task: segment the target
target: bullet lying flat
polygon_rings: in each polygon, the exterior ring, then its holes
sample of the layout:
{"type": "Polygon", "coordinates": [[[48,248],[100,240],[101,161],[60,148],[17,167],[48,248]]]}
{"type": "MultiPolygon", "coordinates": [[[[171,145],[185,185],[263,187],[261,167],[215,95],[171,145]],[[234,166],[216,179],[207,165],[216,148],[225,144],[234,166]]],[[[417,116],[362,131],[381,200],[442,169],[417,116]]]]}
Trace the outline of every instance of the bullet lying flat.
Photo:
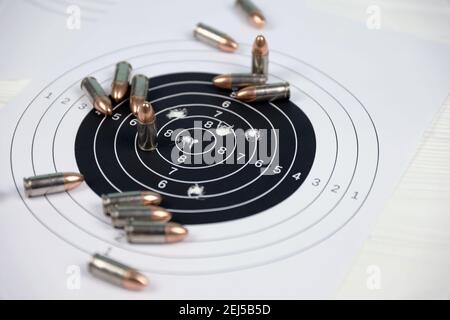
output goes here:
{"type": "Polygon", "coordinates": [[[144,103],[138,106],[137,110],[136,117],[138,121],[137,125],[138,139],[138,145],[141,150],[146,151],[151,151],[157,148],[157,135],[156,118],[155,113],[153,108],[149,102],[145,101],[144,103]]]}
{"type": "Polygon", "coordinates": [[[126,61],[123,61],[116,64],[115,75],[112,84],[111,93],[111,97],[117,102],[121,101],[125,96],[128,90],[129,84],[129,77],[132,70],[132,66],[126,61]]]}
{"type": "Polygon", "coordinates": [[[252,86],[246,87],[238,91],[236,95],[237,99],[245,102],[264,101],[272,101],[280,99],[290,99],[290,85],[286,81],[281,83],[269,84],[258,86],[252,86]]]}
{"type": "Polygon", "coordinates": [[[98,81],[93,77],[85,77],[81,83],[81,87],[87,95],[91,98],[93,105],[95,109],[103,114],[107,115],[111,115],[113,111],[112,103],[109,97],[108,97],[98,81]]]}
{"type": "Polygon", "coordinates": [[[250,0],[236,0],[236,4],[243,9],[248,16],[250,20],[251,23],[255,26],[259,28],[263,28],[265,24],[266,20],[260,9],[250,0]]]}
{"type": "Polygon", "coordinates": [[[110,212],[114,207],[119,205],[124,206],[138,206],[159,205],[162,200],[161,195],[157,193],[149,191],[131,191],[127,192],[110,193],[102,196],[102,202],[105,214],[109,215],[110,212]]]}
{"type": "Polygon", "coordinates": [[[267,77],[263,74],[239,74],[227,74],[216,76],[213,80],[213,84],[219,88],[228,89],[245,87],[255,85],[261,85],[266,83],[267,77]]]}
{"type": "Polygon", "coordinates": [[[68,173],[56,173],[41,175],[25,178],[24,179],[24,185],[25,193],[27,197],[33,197],[62,192],[71,190],[75,188],[81,184],[84,180],[84,176],[78,173],[66,172],[68,173]]]}
{"type": "Polygon", "coordinates": [[[218,48],[223,51],[229,52],[233,52],[237,50],[238,46],[237,42],[230,37],[230,36],[202,23],[198,23],[193,32],[195,38],[205,43],[218,48]]]}
{"type": "Polygon", "coordinates": [[[148,284],[148,279],[143,274],[132,268],[108,257],[98,254],[94,254],[88,265],[88,270],[95,276],[110,283],[132,290],[143,290],[148,284]]]}
{"type": "Polygon", "coordinates": [[[156,206],[114,206],[110,211],[110,216],[112,220],[114,227],[118,228],[122,228],[127,225],[129,220],[141,221],[160,222],[168,222],[172,217],[171,213],[164,209],[160,207],[156,206]]]}
{"type": "Polygon", "coordinates": [[[145,75],[140,74],[133,76],[131,85],[130,98],[130,109],[133,114],[136,115],[138,107],[146,101],[149,87],[149,79],[145,75]]]}
{"type": "Polygon", "coordinates": [[[128,242],[133,243],[147,244],[158,243],[170,243],[182,241],[186,237],[188,233],[187,229],[181,225],[173,222],[164,223],[141,221],[135,221],[131,220],[125,227],[128,242]]]}
{"type": "Polygon", "coordinates": [[[257,74],[263,74],[268,76],[269,58],[269,50],[267,42],[263,35],[258,35],[255,39],[252,49],[252,73],[257,74]]]}

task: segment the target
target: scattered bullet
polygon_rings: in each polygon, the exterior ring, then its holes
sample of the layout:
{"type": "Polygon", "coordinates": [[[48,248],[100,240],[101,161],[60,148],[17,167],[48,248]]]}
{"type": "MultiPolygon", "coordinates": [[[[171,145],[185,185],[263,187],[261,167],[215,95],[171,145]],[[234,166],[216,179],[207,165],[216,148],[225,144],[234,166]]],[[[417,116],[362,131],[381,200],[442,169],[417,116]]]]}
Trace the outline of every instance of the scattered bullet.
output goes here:
{"type": "Polygon", "coordinates": [[[255,39],[252,50],[252,74],[263,74],[268,77],[269,51],[267,41],[263,35],[258,35],[255,39]]]}
{"type": "Polygon", "coordinates": [[[129,77],[132,70],[132,66],[126,61],[123,61],[116,64],[115,74],[113,79],[111,93],[111,97],[117,102],[121,101],[125,96],[128,90],[129,84],[129,77]]]}
{"type": "Polygon", "coordinates": [[[143,290],[148,284],[148,279],[142,274],[136,270],[130,267],[105,256],[98,254],[94,254],[88,265],[88,270],[95,276],[110,283],[111,283],[130,290],[143,290]]]}
{"type": "Polygon", "coordinates": [[[75,188],[81,184],[84,180],[84,176],[78,173],[71,173],[56,173],[41,175],[25,178],[24,179],[24,185],[25,193],[27,197],[33,197],[62,192],[71,190],[75,188]]]}
{"type": "Polygon", "coordinates": [[[110,210],[110,214],[114,227],[118,228],[122,228],[126,226],[129,220],[134,220],[156,222],[168,222],[172,217],[171,213],[164,209],[160,207],[156,206],[116,206],[110,210]]]}
{"type": "Polygon", "coordinates": [[[149,79],[145,75],[139,74],[134,76],[133,76],[132,80],[130,96],[130,107],[132,114],[136,115],[138,107],[143,104],[146,100],[149,86],[149,79]]]}
{"type": "Polygon", "coordinates": [[[133,243],[147,244],[158,243],[172,243],[181,241],[187,236],[188,232],[186,228],[179,224],[171,222],[166,223],[162,223],[143,221],[136,221],[130,220],[125,228],[128,242],[133,243]]]}
{"type": "Polygon", "coordinates": [[[85,92],[91,99],[95,109],[103,114],[107,115],[111,115],[113,111],[112,103],[109,97],[108,97],[98,81],[93,77],[88,76],[84,78],[81,83],[81,87],[85,92]]]}
{"type": "Polygon", "coordinates": [[[218,48],[223,51],[229,52],[233,52],[237,50],[238,46],[237,42],[230,37],[230,36],[202,23],[198,23],[194,30],[194,37],[198,40],[210,45],[218,48]]]}
{"type": "Polygon", "coordinates": [[[249,18],[251,23],[255,26],[259,28],[263,28],[265,24],[266,20],[263,14],[259,8],[250,0],[237,0],[236,3],[238,6],[242,8],[249,18]]]}
{"type": "Polygon", "coordinates": [[[149,191],[131,191],[127,192],[110,193],[102,196],[102,201],[105,214],[109,215],[110,211],[116,206],[138,206],[159,205],[162,200],[161,195],[157,193],[149,191]]]}
{"type": "Polygon", "coordinates": [[[149,102],[145,101],[143,104],[139,105],[137,109],[136,116],[138,121],[137,125],[138,139],[138,145],[141,150],[146,151],[151,151],[157,148],[157,135],[156,118],[155,113],[153,108],[149,102]]]}
{"type": "Polygon", "coordinates": [[[217,76],[213,79],[213,84],[219,88],[228,89],[245,87],[253,85],[261,85],[266,83],[267,77],[263,74],[225,74],[217,76]]]}
{"type": "Polygon", "coordinates": [[[290,88],[289,83],[285,82],[280,83],[270,84],[258,86],[252,86],[246,87],[238,91],[236,95],[237,99],[245,102],[264,101],[272,101],[280,99],[290,99],[290,88]]]}

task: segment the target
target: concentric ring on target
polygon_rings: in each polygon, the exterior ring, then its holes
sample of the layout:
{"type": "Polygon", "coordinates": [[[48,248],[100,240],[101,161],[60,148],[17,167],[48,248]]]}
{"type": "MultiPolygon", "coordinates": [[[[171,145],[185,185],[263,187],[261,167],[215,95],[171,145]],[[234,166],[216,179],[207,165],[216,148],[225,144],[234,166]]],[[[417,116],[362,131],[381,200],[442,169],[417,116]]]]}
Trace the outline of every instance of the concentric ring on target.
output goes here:
{"type": "MultiPolygon", "coordinates": [[[[248,265],[241,265],[234,267],[230,268],[229,266],[223,265],[222,267],[218,267],[210,269],[211,272],[221,272],[227,270],[233,269],[235,270],[250,267],[252,267],[248,265]]],[[[180,274],[182,274],[179,272],[175,272],[175,271],[170,269],[170,267],[168,270],[164,270],[158,267],[154,267],[163,273],[180,274]]],[[[273,256],[274,258],[272,259],[278,260],[288,256],[292,254],[281,254],[279,255],[273,256]]],[[[47,219],[50,217],[46,216],[43,216],[39,218],[41,223],[51,222],[47,219]]],[[[185,273],[195,274],[196,273],[208,273],[210,272],[204,270],[200,272],[194,272],[193,270],[189,270],[185,273]]],[[[18,166],[20,165],[15,163],[13,167],[13,162],[11,163],[13,176],[14,178],[14,170],[13,168],[18,166]]],[[[19,122],[18,125],[16,129],[16,131],[20,131],[22,127],[19,127],[19,122]]],[[[291,250],[291,252],[296,252],[300,251],[300,248],[297,248],[297,250],[291,250]]],[[[30,205],[30,210],[34,209],[33,208],[33,205],[29,203],[26,204],[30,205]]],[[[47,200],[54,202],[52,201],[56,200],[51,197],[47,200]]],[[[265,258],[264,263],[270,262],[270,260],[265,258]]],[[[344,187],[347,191],[350,187],[350,185],[344,187]]],[[[53,229],[55,230],[50,230],[50,231],[58,233],[57,229],[53,229]]],[[[25,114],[25,117],[21,118],[20,120],[24,119],[28,121],[25,114]]],[[[256,263],[251,266],[262,264],[257,262],[256,263]]],[[[14,141],[13,139],[12,145],[12,149],[13,151],[14,141]]],[[[371,188],[366,189],[365,190],[368,194],[368,192],[371,188]]],[[[65,240],[70,242],[70,239],[65,239],[65,240]]],[[[38,127],[41,122],[39,119],[38,127]]],[[[327,186],[325,185],[321,185],[325,188],[327,186]]],[[[81,249],[83,249],[76,245],[75,246],[81,249]]],[[[359,194],[363,194],[362,190],[359,194]]],[[[345,193],[341,196],[343,197],[346,193],[345,193]]],[[[364,197],[361,199],[363,200],[366,198],[364,197]]],[[[359,208],[355,208],[356,211],[359,208]]],[[[144,269],[149,269],[145,267],[144,267],[144,269]]],[[[54,209],[57,210],[56,206],[54,209]]],[[[56,167],[56,162],[55,164],[55,169],[56,167]]],[[[71,198],[76,195],[71,196],[71,198]]],[[[39,217],[38,216],[35,215],[35,217],[39,217]]],[[[117,250],[122,250],[118,248],[117,250]]],[[[126,250],[130,250],[128,249],[123,249],[126,250]]],[[[13,154],[11,157],[13,158],[13,154]]],[[[60,167],[60,165],[57,166],[60,167]]],[[[64,237],[61,238],[64,239],[64,237]]],[[[315,242],[318,243],[320,242],[315,242]]]]}

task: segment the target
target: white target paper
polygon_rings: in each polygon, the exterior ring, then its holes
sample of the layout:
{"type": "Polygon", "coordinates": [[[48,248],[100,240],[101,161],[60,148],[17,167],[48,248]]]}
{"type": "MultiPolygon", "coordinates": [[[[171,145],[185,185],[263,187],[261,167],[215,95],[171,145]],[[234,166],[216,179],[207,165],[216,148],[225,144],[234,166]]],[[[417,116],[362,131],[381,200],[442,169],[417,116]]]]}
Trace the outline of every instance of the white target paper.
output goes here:
{"type": "MultiPolygon", "coordinates": [[[[49,75],[35,82],[25,93],[2,110],[1,127],[1,182],[0,251],[3,257],[0,296],[5,297],[68,298],[331,298],[373,222],[412,156],[417,142],[448,92],[450,81],[448,56],[450,50],[444,46],[381,30],[373,31],[360,24],[316,13],[301,4],[285,3],[276,6],[262,1],[260,7],[267,8],[268,26],[264,31],[270,46],[270,81],[289,80],[292,92],[291,100],[307,117],[313,126],[316,142],[314,161],[303,183],[293,194],[274,206],[248,217],[221,222],[190,225],[188,241],[171,245],[132,245],[127,243],[122,232],[112,227],[102,211],[98,194],[86,184],[71,192],[30,199],[23,196],[22,177],[58,171],[79,171],[75,151],[76,137],[81,124],[91,110],[85,106],[90,103],[78,86],[85,75],[93,75],[108,89],[116,61],[127,60],[133,65],[134,71],[154,77],[175,73],[221,73],[248,72],[252,39],[256,33],[231,6],[224,3],[178,1],[169,5],[150,5],[142,11],[130,5],[112,13],[112,17],[135,14],[133,22],[107,26],[107,33],[100,30],[95,41],[71,52],[71,59],[64,64],[54,64],[49,75]],[[152,280],[149,288],[139,293],[131,293],[94,278],[87,271],[87,263],[94,252],[104,253],[141,270],[152,280]],[[189,30],[200,20],[213,24],[234,36],[242,45],[236,54],[226,54],[192,40],[189,30]]],[[[168,173],[158,172],[166,182],[142,187],[169,194],[167,184],[183,184],[168,173]]],[[[131,125],[132,117],[127,114],[115,115],[121,123],[110,139],[120,138],[120,128],[131,125]]],[[[285,167],[279,178],[280,183],[295,184],[296,173],[285,167]]],[[[290,141],[278,141],[300,154],[305,150],[298,150],[300,135],[290,141]]],[[[207,186],[202,192],[201,185],[182,195],[209,194],[207,186]]],[[[236,118],[253,128],[254,119],[236,113],[236,118]]],[[[166,84],[185,94],[187,82],[166,84]]],[[[207,92],[188,92],[199,105],[207,92]]],[[[97,155],[94,141],[86,140],[86,151],[97,155]]],[[[188,108],[184,105],[172,105],[160,115],[170,115],[170,110],[188,108]]],[[[229,207],[239,210],[245,204],[235,200],[229,207]]],[[[223,111],[223,103],[211,104],[210,109],[223,111]]],[[[261,194],[273,192],[268,186],[260,185],[261,194]]],[[[112,181],[115,176],[104,174],[103,178],[119,189],[112,181]]],[[[130,180],[139,181],[140,176],[126,173],[130,180]]],[[[233,97],[225,96],[217,98],[232,103],[233,97]]],[[[284,112],[276,103],[266,107],[278,108],[281,116],[284,112]]],[[[254,109],[255,117],[260,110],[250,105],[242,108],[254,109]]],[[[120,153],[110,159],[120,163],[120,153]]],[[[249,184],[261,184],[262,179],[256,179],[249,184]]],[[[294,121],[285,116],[286,125],[294,121]]],[[[193,213],[203,211],[200,205],[193,213]]],[[[278,130],[291,130],[287,125],[278,130]]],[[[258,201],[258,196],[247,201],[258,201]]]]}

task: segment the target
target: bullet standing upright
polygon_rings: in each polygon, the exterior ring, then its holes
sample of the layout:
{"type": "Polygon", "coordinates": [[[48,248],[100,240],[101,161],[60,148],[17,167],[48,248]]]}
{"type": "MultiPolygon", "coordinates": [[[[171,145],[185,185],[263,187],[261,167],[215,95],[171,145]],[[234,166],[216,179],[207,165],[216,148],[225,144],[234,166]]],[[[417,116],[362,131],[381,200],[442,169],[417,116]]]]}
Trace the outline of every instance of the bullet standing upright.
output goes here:
{"type": "Polygon", "coordinates": [[[269,57],[269,50],[267,42],[263,35],[258,35],[255,40],[253,45],[252,52],[252,73],[257,74],[262,74],[268,77],[269,57]]]}
{"type": "Polygon", "coordinates": [[[103,114],[107,115],[111,115],[113,111],[112,104],[111,100],[106,94],[102,87],[96,78],[90,76],[84,78],[81,83],[81,87],[85,92],[91,99],[95,109],[103,114]]]}
{"type": "Polygon", "coordinates": [[[233,52],[237,50],[238,46],[237,42],[228,35],[202,23],[198,23],[193,32],[195,38],[205,43],[218,48],[223,51],[229,52],[233,52]]]}
{"type": "Polygon", "coordinates": [[[108,257],[98,254],[94,254],[88,265],[88,269],[90,273],[99,278],[113,284],[131,290],[143,290],[148,284],[148,279],[142,274],[135,269],[123,264],[108,257]]]}
{"type": "Polygon", "coordinates": [[[27,197],[33,197],[62,192],[71,190],[75,188],[81,184],[84,180],[84,176],[78,173],[67,172],[65,173],[55,173],[35,176],[24,178],[24,185],[25,193],[27,197]]]}
{"type": "Polygon", "coordinates": [[[131,85],[130,98],[130,107],[132,114],[136,115],[138,107],[143,104],[146,100],[149,87],[149,79],[145,75],[139,74],[134,76],[133,76],[131,85]]]}
{"type": "Polygon", "coordinates": [[[150,103],[146,101],[142,104],[138,106],[137,112],[136,116],[138,121],[137,125],[138,137],[138,145],[141,150],[146,151],[151,151],[157,148],[157,137],[156,118],[154,110],[150,103]]]}
{"type": "Polygon", "coordinates": [[[123,61],[116,64],[115,75],[112,84],[111,93],[111,97],[117,102],[121,101],[125,96],[128,90],[129,84],[129,77],[132,70],[132,66],[126,61],[123,61]]]}

